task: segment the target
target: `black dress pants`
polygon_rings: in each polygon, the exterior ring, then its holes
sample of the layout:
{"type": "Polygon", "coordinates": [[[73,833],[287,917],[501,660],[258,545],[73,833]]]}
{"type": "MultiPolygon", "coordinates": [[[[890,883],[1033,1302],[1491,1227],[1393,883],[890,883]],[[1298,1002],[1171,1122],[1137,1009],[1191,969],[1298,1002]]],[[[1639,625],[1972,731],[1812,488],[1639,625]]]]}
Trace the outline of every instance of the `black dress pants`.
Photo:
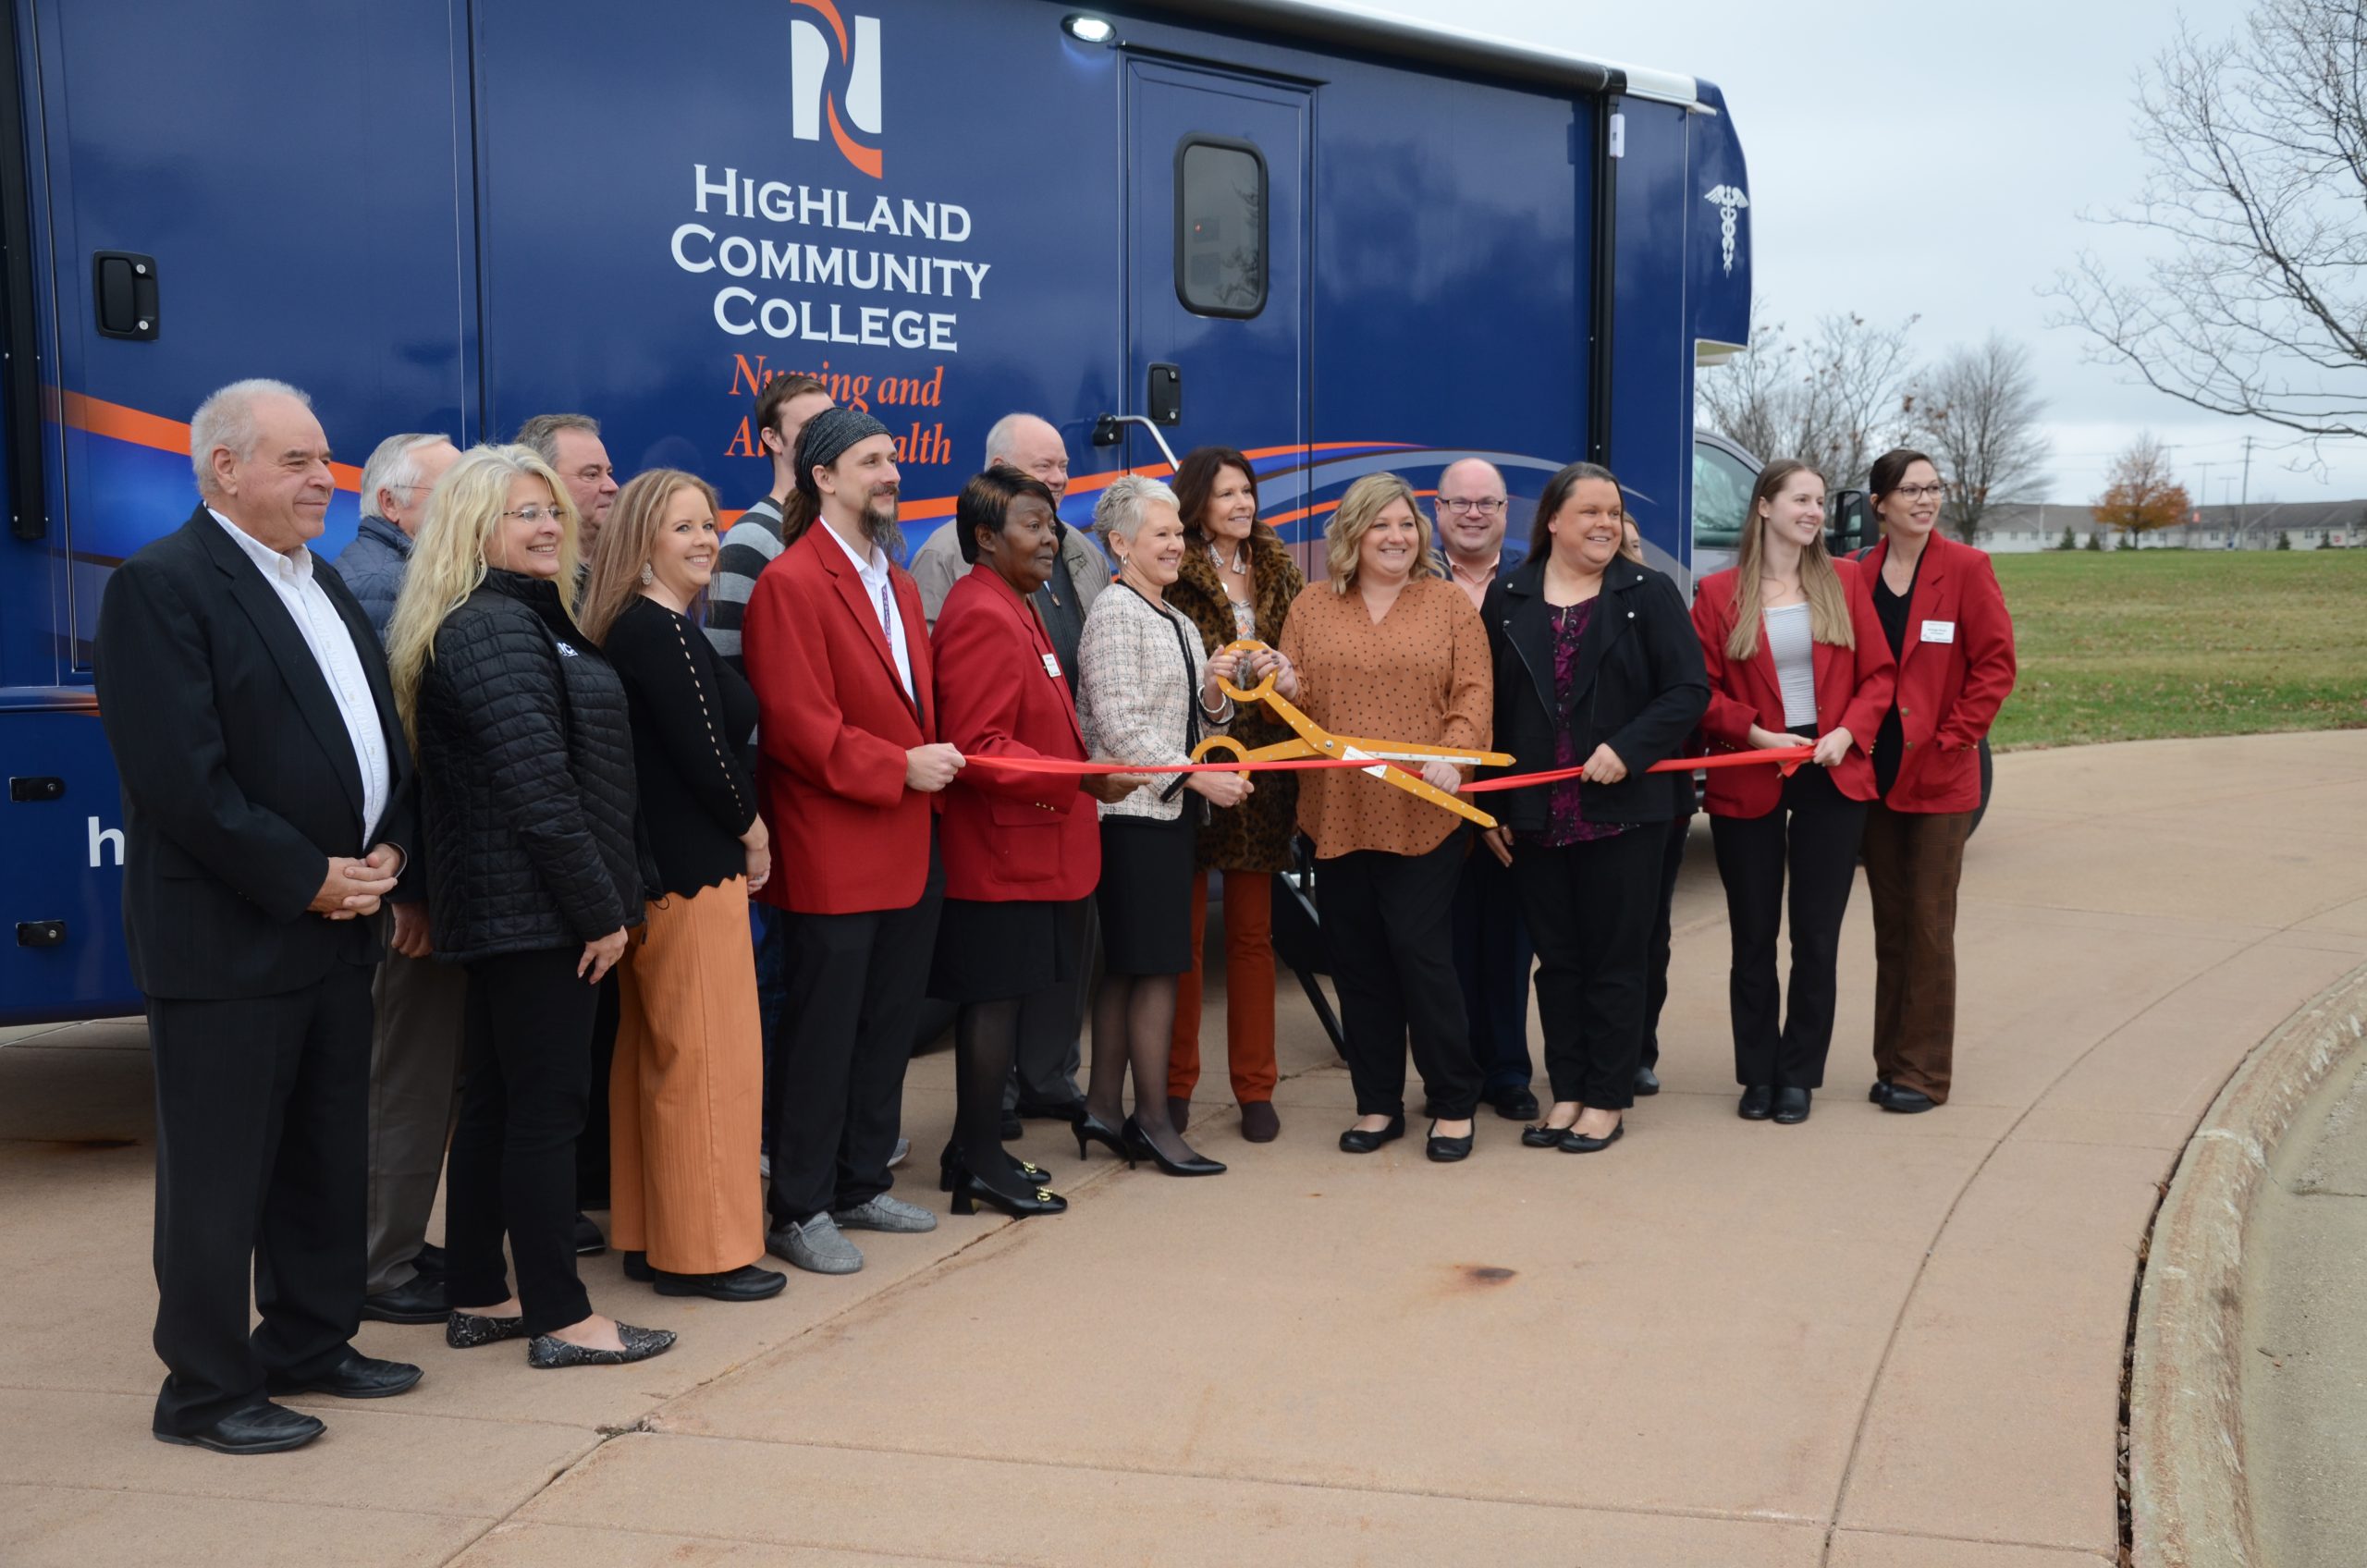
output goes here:
{"type": "Polygon", "coordinates": [[[217,1000],[151,998],[148,1011],[158,1106],[153,1262],[159,1294],[153,1345],[169,1371],[153,1411],[155,1430],[183,1437],[264,1400],[266,1376],[324,1373],[340,1358],[356,1329],[364,1288],[372,968],[339,963],[313,986],[274,997],[217,1000]],[[250,1281],[262,1325],[249,1331],[250,1281]]]}
{"type": "Polygon", "coordinates": [[[1611,1110],[1630,1107],[1647,1010],[1649,955],[1665,832],[1661,824],[1642,824],[1612,837],[1555,847],[1519,841],[1513,850],[1522,904],[1539,962],[1535,982],[1552,1098],[1611,1110]]]}
{"type": "Polygon", "coordinates": [[[794,915],[790,939],[786,1023],[776,1076],[769,1210],[773,1224],[802,1223],[818,1213],[854,1207],[891,1189],[893,1178],[888,1168],[900,1126],[903,1081],[927,986],[944,887],[934,847],[922,899],[905,909],[854,913],[794,915]]]}
{"type": "Polygon", "coordinates": [[[1838,938],[1853,885],[1867,805],[1840,794],[1824,769],[1809,764],[1785,779],[1779,806],[1760,818],[1712,817],[1713,847],[1726,898],[1733,949],[1729,990],[1737,1082],[1746,1086],[1821,1088],[1834,1018],[1838,938]],[[1788,876],[1791,958],[1786,1008],[1777,987],[1777,949],[1788,876]]]}
{"type": "Polygon", "coordinates": [[[620,1017],[620,979],[614,967],[595,989],[596,1007],[589,1040],[587,1109],[583,1127],[577,1139],[574,1159],[577,1175],[576,1207],[580,1209],[605,1209],[609,1207],[610,1176],[608,1090],[620,1017]]]}
{"type": "Polygon", "coordinates": [[[1526,925],[1515,869],[1504,865],[1478,839],[1476,827],[1458,832],[1470,847],[1459,874],[1453,901],[1452,932],[1455,967],[1464,999],[1472,1054],[1481,1072],[1486,1092],[1529,1087],[1534,1071],[1527,1040],[1528,1007],[1533,946],[1526,925]]]}
{"type": "Polygon", "coordinates": [[[1646,1017],[1638,1066],[1655,1069],[1660,1059],[1658,1027],[1669,991],[1669,974],[1672,954],[1673,903],[1692,824],[1691,811],[1669,822],[1662,850],[1658,904],[1650,937],[1646,1017]]]}
{"type": "Polygon", "coordinates": [[[1408,856],[1376,851],[1354,851],[1318,861],[1318,888],[1325,937],[1339,998],[1347,1059],[1360,1117],[1403,1115],[1407,1043],[1437,1117],[1452,1121],[1470,1116],[1481,1093],[1482,1074],[1471,1053],[1463,998],[1452,959],[1452,907],[1468,840],[1458,831],[1426,854],[1408,856]]]}
{"type": "Polygon", "coordinates": [[[526,1332],[539,1335],[590,1316],[589,1300],[577,1274],[572,1224],[577,1205],[576,1143],[584,1124],[590,1088],[591,1043],[599,988],[575,974],[583,951],[580,946],[483,958],[469,963],[465,1088],[448,1162],[446,1240],[448,1298],[457,1310],[496,1305],[510,1296],[502,1251],[505,1231],[514,1258],[526,1332]]]}

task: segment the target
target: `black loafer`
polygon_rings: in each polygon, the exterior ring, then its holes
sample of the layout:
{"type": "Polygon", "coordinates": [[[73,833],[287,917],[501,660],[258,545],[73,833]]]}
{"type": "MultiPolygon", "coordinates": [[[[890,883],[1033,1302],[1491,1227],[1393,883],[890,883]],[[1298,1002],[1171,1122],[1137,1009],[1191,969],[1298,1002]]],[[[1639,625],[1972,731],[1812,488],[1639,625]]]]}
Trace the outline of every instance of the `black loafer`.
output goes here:
{"type": "Polygon", "coordinates": [[[424,1276],[418,1276],[386,1292],[363,1298],[360,1314],[363,1319],[402,1325],[419,1325],[443,1322],[449,1311],[446,1285],[440,1278],[431,1280],[424,1276]]]}
{"type": "Polygon", "coordinates": [[[1521,1134],[1521,1141],[1524,1146],[1542,1149],[1558,1148],[1568,1129],[1540,1124],[1526,1128],[1521,1134]]]}
{"type": "Polygon", "coordinates": [[[682,1274],[653,1269],[655,1290],[657,1294],[672,1296],[701,1296],[722,1302],[749,1302],[766,1300],[781,1292],[787,1282],[787,1275],[752,1264],[731,1270],[707,1274],[682,1274]]]}
{"type": "Polygon", "coordinates": [[[601,1255],[607,1251],[607,1240],[596,1224],[580,1210],[575,1217],[573,1232],[574,1249],[579,1256],[601,1255]]]}
{"type": "Polygon", "coordinates": [[[1531,1089],[1526,1086],[1515,1086],[1491,1092],[1484,1097],[1500,1117],[1506,1120],[1533,1122],[1539,1115],[1539,1102],[1531,1089]]]}
{"type": "Polygon", "coordinates": [[[1001,1115],[999,1126],[999,1137],[1004,1141],[1015,1141],[1024,1135],[1024,1124],[1019,1114],[1012,1110],[1006,1110],[1001,1115]]]}
{"type": "Polygon", "coordinates": [[[1564,1152],[1581,1153],[1599,1152],[1607,1148],[1625,1134],[1625,1117],[1607,1136],[1598,1138],[1579,1133],[1573,1128],[1559,1140],[1559,1146],[1564,1152]]]}
{"type": "Polygon", "coordinates": [[[1737,1115],[1744,1120],[1768,1121],[1773,1113],[1774,1089],[1769,1085],[1751,1085],[1745,1089],[1738,1102],[1737,1115]]]}
{"type": "Polygon", "coordinates": [[[1774,1090],[1772,1120],[1779,1124],[1796,1124],[1806,1121],[1810,1114],[1811,1092],[1805,1088],[1786,1086],[1774,1090]]]}
{"type": "Polygon", "coordinates": [[[1401,1113],[1392,1118],[1385,1127],[1375,1131],[1362,1131],[1352,1128],[1341,1133],[1337,1144],[1343,1152],[1361,1155],[1375,1152],[1385,1145],[1403,1137],[1406,1129],[1405,1118],[1401,1113]]]}
{"type": "Polygon", "coordinates": [[[1439,1135],[1434,1121],[1426,1140],[1426,1157],[1433,1162],[1449,1163],[1460,1161],[1468,1158],[1473,1149],[1476,1133],[1453,1137],[1439,1135]]]}
{"type": "Polygon", "coordinates": [[[627,1250],[619,1254],[622,1271],[626,1278],[636,1282],[652,1283],[656,1276],[647,1260],[646,1252],[642,1250],[627,1250]]]}
{"type": "Polygon", "coordinates": [[[242,1455],[278,1452],[299,1448],[318,1437],[325,1428],[318,1418],[266,1402],[231,1414],[204,1427],[182,1434],[155,1429],[153,1435],[162,1442],[198,1447],[227,1454],[242,1455]]]}
{"type": "Polygon", "coordinates": [[[447,1255],[444,1248],[433,1243],[423,1243],[418,1253],[411,1261],[411,1266],[419,1276],[439,1281],[445,1280],[448,1272],[447,1255]]]}
{"type": "Polygon", "coordinates": [[[1934,1109],[1938,1102],[1922,1092],[1886,1083],[1877,1083],[1870,1094],[1870,1099],[1885,1110],[1901,1114],[1917,1114],[1934,1109]]]}
{"type": "Polygon", "coordinates": [[[349,1348],[344,1357],[325,1371],[307,1377],[295,1378],[276,1374],[267,1378],[267,1390],[274,1395],[316,1393],[347,1399],[372,1399],[390,1397],[408,1391],[422,1379],[422,1369],[414,1365],[363,1356],[349,1348]]]}
{"type": "Polygon", "coordinates": [[[1661,1092],[1662,1084],[1653,1068],[1649,1066],[1639,1066],[1634,1078],[1633,1092],[1637,1096],[1654,1096],[1661,1092]]]}

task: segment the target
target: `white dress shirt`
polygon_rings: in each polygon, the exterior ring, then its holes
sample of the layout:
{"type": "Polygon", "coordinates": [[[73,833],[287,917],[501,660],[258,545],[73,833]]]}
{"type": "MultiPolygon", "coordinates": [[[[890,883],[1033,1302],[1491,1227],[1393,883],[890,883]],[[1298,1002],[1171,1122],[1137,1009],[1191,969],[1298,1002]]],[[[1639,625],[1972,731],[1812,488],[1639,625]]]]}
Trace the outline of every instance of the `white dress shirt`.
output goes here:
{"type": "Polygon", "coordinates": [[[362,784],[363,848],[370,846],[388,802],[391,787],[390,760],[378,712],[353,635],[314,575],[313,552],[303,548],[291,557],[274,550],[246,533],[229,519],[209,507],[208,511],[260,571],[285,606],[321,671],[351,741],[362,784]]]}
{"type": "Polygon", "coordinates": [[[876,544],[870,545],[867,557],[857,555],[853,547],[824,521],[816,524],[846,553],[857,570],[892,654],[893,661],[908,699],[915,699],[904,629],[894,595],[891,572],[876,544]]]}

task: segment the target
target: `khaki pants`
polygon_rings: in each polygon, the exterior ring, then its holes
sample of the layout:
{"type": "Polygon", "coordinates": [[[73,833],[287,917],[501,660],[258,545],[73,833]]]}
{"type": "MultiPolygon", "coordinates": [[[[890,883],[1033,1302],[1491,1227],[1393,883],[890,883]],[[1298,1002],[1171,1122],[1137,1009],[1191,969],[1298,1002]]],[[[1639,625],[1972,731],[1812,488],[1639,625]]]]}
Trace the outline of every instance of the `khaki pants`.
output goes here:
{"type": "Polygon", "coordinates": [[[369,1096],[368,1294],[380,1294],[409,1281],[412,1260],[421,1250],[440,1180],[457,1105],[465,1023],[468,974],[460,965],[406,957],[389,949],[374,979],[374,1013],[369,1096]]]}
{"type": "Polygon", "coordinates": [[[1878,1079],[1946,1101],[1951,1084],[1956,1007],[1955,929],[1962,856],[1974,817],[1972,813],[1942,814],[1897,812],[1877,801],[1869,809],[1861,845],[1872,910],[1877,962],[1872,1050],[1878,1079]]]}

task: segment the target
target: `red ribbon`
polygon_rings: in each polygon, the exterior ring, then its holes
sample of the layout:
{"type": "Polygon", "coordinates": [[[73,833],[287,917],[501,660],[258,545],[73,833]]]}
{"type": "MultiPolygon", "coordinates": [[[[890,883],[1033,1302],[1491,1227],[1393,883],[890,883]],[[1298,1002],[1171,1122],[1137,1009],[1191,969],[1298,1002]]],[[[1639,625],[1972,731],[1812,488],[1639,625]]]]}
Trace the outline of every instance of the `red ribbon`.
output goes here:
{"type": "MultiPolygon", "coordinates": [[[[965,758],[968,766],[997,768],[1010,772],[1073,777],[1116,774],[1180,775],[1197,773],[1249,773],[1343,768],[1368,768],[1376,765],[1373,759],[1334,758],[1277,759],[1251,762],[1234,761],[1176,765],[1079,762],[1048,758],[978,754],[965,758]]],[[[1781,766],[1786,773],[1812,757],[1813,746],[1803,746],[1726,753],[1705,756],[1673,758],[1651,766],[1646,772],[1666,773],[1762,765],[1781,766]]],[[[1548,785],[1581,776],[1582,766],[1496,778],[1464,785],[1458,793],[1482,793],[1548,785]]],[[[1412,772],[1410,764],[1388,763],[1403,771],[1412,772]]]]}

